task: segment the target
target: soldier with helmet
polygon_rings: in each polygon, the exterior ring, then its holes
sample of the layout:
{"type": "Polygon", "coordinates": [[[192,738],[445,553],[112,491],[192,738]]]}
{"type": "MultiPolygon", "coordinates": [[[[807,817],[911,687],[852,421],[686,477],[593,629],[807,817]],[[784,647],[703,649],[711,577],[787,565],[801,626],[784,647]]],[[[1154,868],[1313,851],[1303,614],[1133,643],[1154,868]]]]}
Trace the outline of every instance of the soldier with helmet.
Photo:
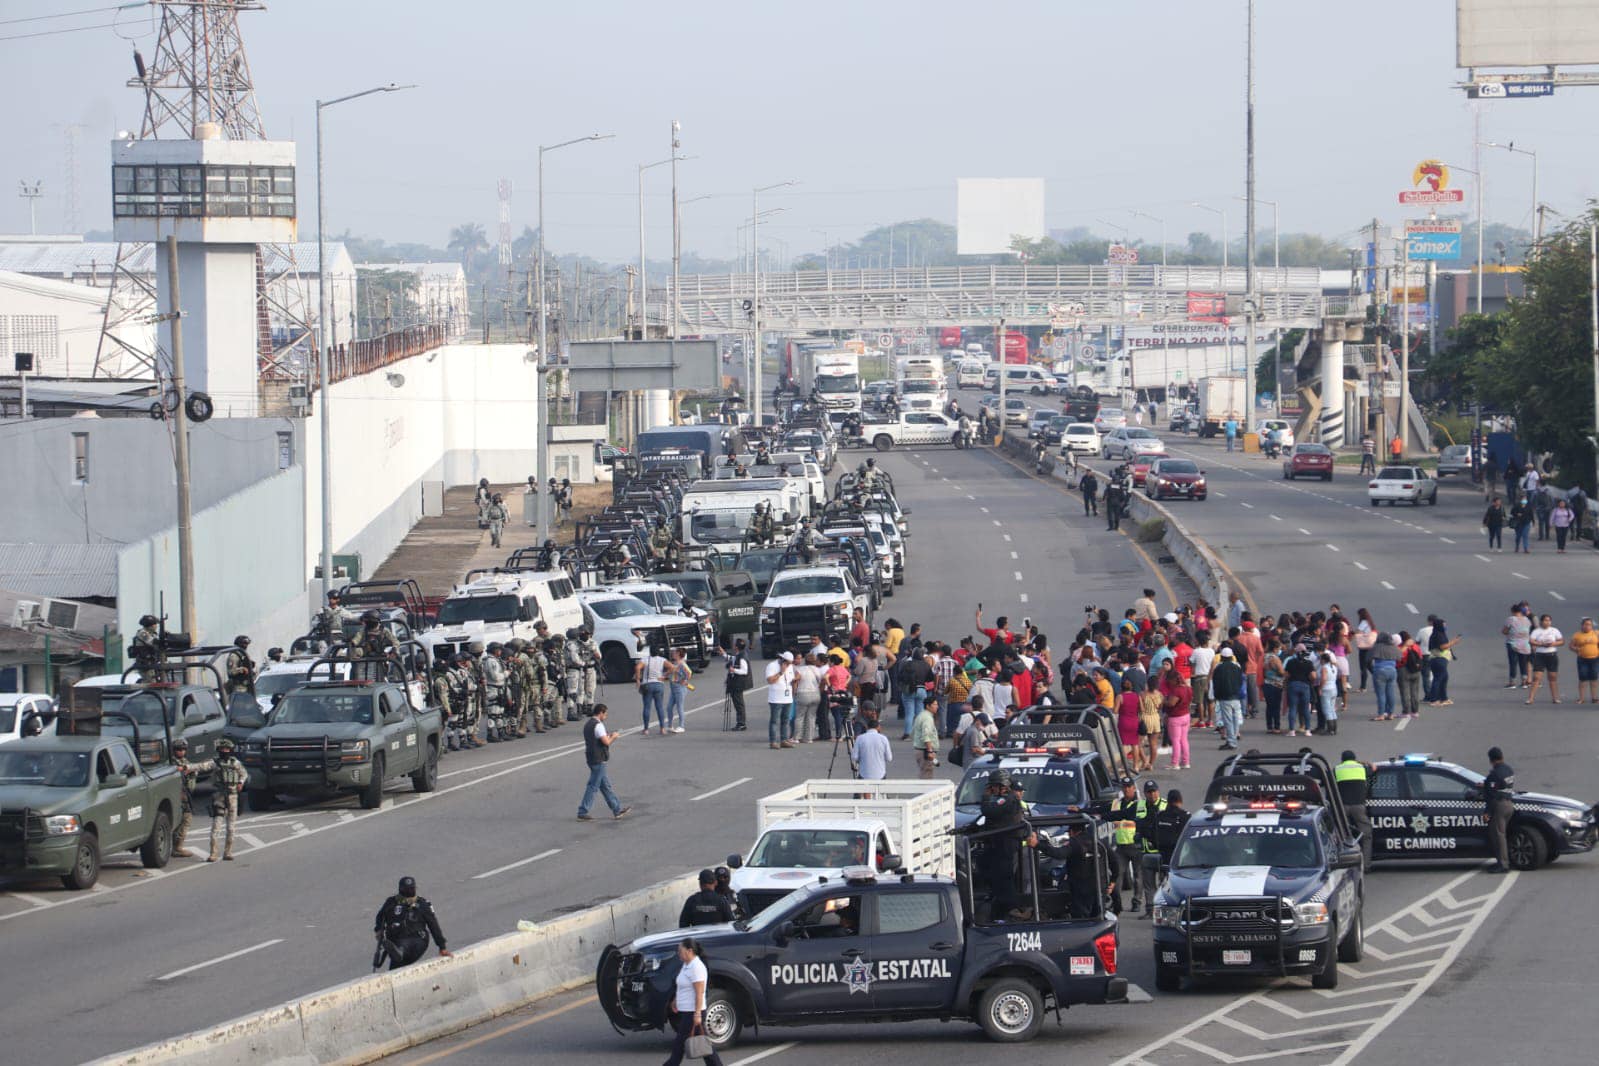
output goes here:
{"type": "Polygon", "coordinates": [[[490,502],[484,511],[484,516],[488,524],[492,546],[496,548],[501,547],[502,537],[505,524],[510,518],[501,493],[494,493],[490,502]]]}
{"type": "Polygon", "coordinates": [[[757,547],[771,547],[775,536],[775,526],[769,503],[765,501],[758,501],[755,507],[747,533],[751,545],[757,547]]]}
{"type": "Polygon", "coordinates": [[[479,708],[477,700],[477,691],[471,655],[466,651],[456,653],[451,671],[451,703],[456,712],[454,720],[456,724],[455,732],[458,747],[463,748],[480,746],[476,737],[479,708]]]}
{"type": "Polygon", "coordinates": [[[485,712],[487,719],[487,740],[492,743],[505,739],[505,714],[507,706],[507,672],[502,657],[502,645],[497,642],[490,642],[480,662],[483,684],[485,712]]]}
{"type": "Polygon", "coordinates": [[[447,750],[458,750],[459,745],[456,733],[456,723],[452,707],[450,669],[450,664],[441,656],[433,664],[432,676],[429,680],[429,690],[432,700],[440,709],[442,718],[444,739],[447,750]]]}
{"type": "Polygon", "coordinates": [[[576,629],[575,640],[568,641],[568,661],[576,663],[578,678],[576,689],[576,700],[579,715],[586,717],[591,714],[595,702],[599,669],[601,664],[601,654],[586,625],[576,629]]]}
{"type": "Polygon", "coordinates": [[[352,620],[352,614],[342,606],[341,595],[337,589],[327,593],[327,605],[313,619],[312,634],[326,645],[330,646],[343,640],[345,624],[352,620]]]}
{"type": "Polygon", "coordinates": [[[397,893],[384,901],[375,917],[374,932],[379,948],[374,960],[374,969],[380,967],[384,959],[388,958],[390,971],[415,962],[426,953],[430,938],[443,957],[451,957],[436,915],[429,901],[417,895],[415,878],[407,876],[400,879],[397,893]]]}
{"type": "Polygon", "coordinates": [[[868,492],[875,491],[879,478],[879,471],[876,465],[875,457],[868,457],[863,465],[858,471],[858,483],[868,492]]]}
{"type": "Polygon", "coordinates": [[[251,641],[247,635],[237,635],[226,659],[226,694],[231,695],[238,692],[246,692],[253,695],[255,690],[255,665],[248,652],[251,641]]]}
{"type": "Polygon", "coordinates": [[[217,742],[212,785],[210,848],[208,862],[216,862],[219,858],[232,862],[236,819],[238,814],[238,797],[247,784],[247,774],[243,765],[234,754],[235,745],[231,738],[223,737],[217,742]],[[219,842],[223,849],[219,857],[219,842]]]}
{"type": "Polygon", "coordinates": [[[397,654],[397,645],[377,610],[369,610],[361,615],[362,628],[351,643],[351,658],[363,660],[361,667],[352,666],[352,677],[369,680],[381,680],[386,668],[379,663],[397,654]]]}
{"type": "Polygon", "coordinates": [[[193,820],[193,795],[200,774],[214,772],[216,765],[212,759],[193,763],[188,760],[188,742],[179,736],[172,741],[172,759],[179,773],[181,785],[180,816],[173,837],[173,856],[192,857],[194,853],[185,847],[185,841],[193,820]]]}
{"type": "Polygon", "coordinates": [[[161,646],[159,626],[160,621],[154,614],[145,614],[139,618],[139,628],[129,644],[129,655],[141,669],[147,670],[159,664],[163,656],[161,646]]]}

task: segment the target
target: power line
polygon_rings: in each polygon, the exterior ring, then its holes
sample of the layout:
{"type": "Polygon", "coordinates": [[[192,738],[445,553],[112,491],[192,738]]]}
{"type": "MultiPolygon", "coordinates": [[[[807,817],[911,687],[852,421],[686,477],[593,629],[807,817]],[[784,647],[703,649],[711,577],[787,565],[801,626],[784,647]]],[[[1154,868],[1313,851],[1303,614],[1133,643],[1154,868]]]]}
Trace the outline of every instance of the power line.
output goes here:
{"type": "Polygon", "coordinates": [[[116,28],[118,23],[105,23],[78,27],[39,31],[31,33],[0,36],[0,41],[9,41],[42,37],[109,28],[116,28]]]}
{"type": "Polygon", "coordinates": [[[142,0],[106,6],[49,14],[7,19],[0,19],[0,25],[7,25],[73,17],[80,15],[137,8],[146,6],[142,0]]]}

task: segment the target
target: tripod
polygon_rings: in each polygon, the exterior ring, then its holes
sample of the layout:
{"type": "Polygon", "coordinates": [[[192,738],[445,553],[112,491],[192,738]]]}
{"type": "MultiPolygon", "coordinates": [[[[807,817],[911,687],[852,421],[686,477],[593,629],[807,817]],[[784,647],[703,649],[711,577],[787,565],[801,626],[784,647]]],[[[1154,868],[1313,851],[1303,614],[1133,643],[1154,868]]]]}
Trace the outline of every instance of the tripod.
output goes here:
{"type": "Polygon", "coordinates": [[[722,731],[732,731],[735,724],[735,708],[731,693],[725,693],[722,708],[722,731]]]}
{"type": "Polygon", "coordinates": [[[853,746],[857,734],[851,698],[846,694],[840,694],[840,697],[829,696],[829,715],[835,707],[842,707],[845,712],[842,723],[835,731],[834,742],[826,778],[831,779],[841,744],[843,745],[851,770],[851,777],[858,777],[859,768],[854,755],[853,746]]]}

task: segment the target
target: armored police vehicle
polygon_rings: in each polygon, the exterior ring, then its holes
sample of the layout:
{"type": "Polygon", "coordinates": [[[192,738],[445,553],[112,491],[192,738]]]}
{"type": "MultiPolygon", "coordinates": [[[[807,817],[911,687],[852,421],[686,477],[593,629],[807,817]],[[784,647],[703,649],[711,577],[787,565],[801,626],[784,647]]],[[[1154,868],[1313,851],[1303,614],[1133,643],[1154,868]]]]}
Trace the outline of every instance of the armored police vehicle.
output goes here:
{"type": "MultiPolygon", "coordinates": [[[[81,731],[70,734],[29,737],[0,747],[0,877],[28,879],[56,875],[68,889],[86,890],[98,881],[102,856],[136,850],[145,868],[165,868],[173,852],[173,828],[181,806],[182,781],[175,767],[163,760],[145,767],[135,753],[151,735],[142,733],[136,719],[113,710],[65,723],[81,731]],[[101,722],[126,728],[128,734],[99,732],[101,722]]],[[[169,731],[158,723],[163,750],[170,750],[169,731]]]]}
{"type": "MultiPolygon", "coordinates": [[[[1412,754],[1376,763],[1369,782],[1366,809],[1373,830],[1372,861],[1471,859],[1494,858],[1484,817],[1486,806],[1481,773],[1425,754],[1412,754]]],[[[1512,793],[1513,813],[1508,827],[1506,843],[1512,867],[1527,871],[1563,855],[1593,851],[1596,839],[1596,806],[1554,795],[1519,791],[1512,793]]]]}
{"type": "Polygon", "coordinates": [[[1206,792],[1204,808],[1191,817],[1177,841],[1168,873],[1152,904],[1157,990],[1176,991],[1184,977],[1219,975],[1278,976],[1308,973],[1316,989],[1336,988],[1339,962],[1358,962],[1363,954],[1363,873],[1358,835],[1351,831],[1325,758],[1309,752],[1290,755],[1241,755],[1221,765],[1206,792]]]}
{"type": "Polygon", "coordinates": [[[247,730],[238,742],[240,758],[247,772],[247,797],[252,810],[270,810],[282,795],[316,796],[356,792],[364,809],[380,808],[384,781],[408,775],[416,792],[432,792],[437,786],[437,766],[441,750],[442,714],[438,707],[412,704],[412,693],[396,663],[386,664],[390,680],[328,679],[340,664],[324,659],[313,667],[308,681],[290,692],[268,715],[236,715],[233,726],[247,730]]]}
{"type": "MultiPolygon", "coordinates": [[[[1091,917],[1070,917],[1050,895],[1051,877],[1029,877],[1037,919],[987,925],[973,920],[977,907],[970,881],[930,875],[881,874],[868,866],[815,879],[748,921],[692,929],[708,971],[704,1031],[716,1049],[731,1047],[746,1027],[928,1020],[975,1022],[995,1042],[1021,1042],[1039,1033],[1046,1011],[1125,1000],[1127,981],[1117,974],[1117,921],[1101,905],[1091,917]]],[[[680,964],[675,953],[684,931],[651,934],[602,953],[597,970],[597,991],[602,1008],[620,1033],[664,1027],[680,964]]]]}
{"type": "MultiPolygon", "coordinates": [[[[1004,769],[1021,792],[1027,810],[1042,816],[1082,811],[1103,817],[1119,793],[1117,783],[1129,773],[1119,744],[1105,718],[1093,708],[1039,705],[1012,716],[992,751],[973,760],[966,769],[956,795],[956,826],[968,826],[978,818],[989,773],[1004,769]]],[[[1108,840],[1109,827],[1101,825],[1098,834],[1108,840]]]]}
{"type": "Polygon", "coordinates": [[[545,572],[474,570],[438,605],[436,626],[418,637],[435,661],[467,651],[470,644],[507,643],[515,637],[530,641],[536,639],[536,623],[546,621],[550,633],[563,633],[582,624],[582,613],[571,579],[563,572],[545,572]]]}
{"type": "Polygon", "coordinates": [[[757,616],[760,600],[753,575],[741,570],[703,571],[689,570],[673,573],[661,573],[653,576],[653,581],[677,590],[685,601],[697,609],[707,612],[712,622],[715,644],[731,648],[734,636],[741,635],[752,641],[757,629],[757,616]]]}

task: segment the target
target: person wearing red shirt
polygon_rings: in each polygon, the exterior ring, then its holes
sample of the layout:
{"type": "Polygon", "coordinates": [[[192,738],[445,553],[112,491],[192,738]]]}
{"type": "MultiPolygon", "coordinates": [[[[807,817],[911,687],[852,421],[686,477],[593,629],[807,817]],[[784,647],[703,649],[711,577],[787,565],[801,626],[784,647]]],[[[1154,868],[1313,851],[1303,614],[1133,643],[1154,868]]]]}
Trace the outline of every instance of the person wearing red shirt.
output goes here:
{"type": "Polygon", "coordinates": [[[1192,668],[1190,660],[1194,649],[1187,641],[1185,636],[1179,631],[1174,638],[1176,642],[1172,649],[1175,668],[1185,682],[1192,682],[1192,668]]]}
{"type": "Polygon", "coordinates": [[[998,616],[995,628],[987,628],[983,626],[982,610],[978,609],[975,613],[975,620],[978,631],[988,638],[991,644],[1002,644],[1009,645],[1015,642],[1017,636],[1008,628],[1008,616],[998,616]]]}
{"type": "Polygon", "coordinates": [[[870,643],[871,635],[871,630],[865,619],[863,610],[857,607],[854,611],[850,633],[851,643],[858,643],[861,647],[865,647],[870,643]]]}
{"type": "Polygon", "coordinates": [[[1033,680],[1031,675],[1013,655],[1007,667],[1015,671],[1011,679],[1014,705],[1019,710],[1030,708],[1035,703],[1033,680]]]}
{"type": "Polygon", "coordinates": [[[1247,714],[1253,718],[1257,713],[1264,670],[1264,648],[1257,628],[1249,611],[1242,615],[1241,630],[1233,642],[1245,652],[1245,670],[1248,701],[1247,714]]]}

